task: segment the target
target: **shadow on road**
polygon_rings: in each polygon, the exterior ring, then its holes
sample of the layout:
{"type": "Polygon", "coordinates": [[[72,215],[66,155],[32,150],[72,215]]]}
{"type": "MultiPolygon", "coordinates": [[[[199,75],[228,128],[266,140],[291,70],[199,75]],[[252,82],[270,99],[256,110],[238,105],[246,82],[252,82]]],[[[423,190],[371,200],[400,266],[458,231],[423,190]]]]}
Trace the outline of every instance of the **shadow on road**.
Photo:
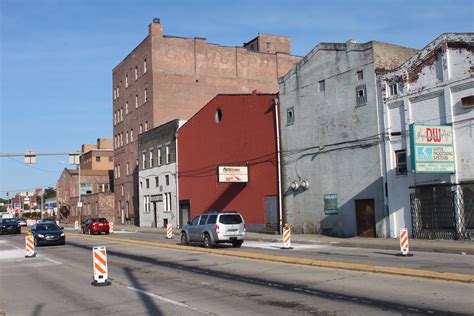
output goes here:
{"type": "MultiPolygon", "coordinates": [[[[147,310],[149,315],[163,315],[159,308],[158,307],[155,303],[154,300],[147,295],[138,291],[134,291],[138,294],[138,296],[147,310]]],[[[127,268],[123,268],[124,272],[134,288],[139,289],[144,289],[144,287],[142,286],[134,275],[131,269],[126,267],[127,268]]]]}

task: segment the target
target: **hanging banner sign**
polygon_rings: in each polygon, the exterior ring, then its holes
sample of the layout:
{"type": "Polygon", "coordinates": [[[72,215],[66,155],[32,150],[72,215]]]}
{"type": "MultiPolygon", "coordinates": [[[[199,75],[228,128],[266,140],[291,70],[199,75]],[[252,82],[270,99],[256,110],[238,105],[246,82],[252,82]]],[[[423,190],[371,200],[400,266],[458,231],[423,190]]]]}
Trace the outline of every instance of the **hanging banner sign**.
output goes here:
{"type": "Polygon", "coordinates": [[[327,215],[337,215],[338,213],[338,209],[337,194],[325,194],[324,197],[324,214],[327,215]]]}
{"type": "Polygon", "coordinates": [[[244,166],[219,166],[218,169],[218,182],[223,183],[244,182],[248,182],[248,167],[244,166]]]}
{"type": "Polygon", "coordinates": [[[453,133],[452,126],[446,125],[422,125],[410,124],[410,131],[411,153],[412,172],[417,173],[455,173],[455,157],[453,145],[453,133]]]}

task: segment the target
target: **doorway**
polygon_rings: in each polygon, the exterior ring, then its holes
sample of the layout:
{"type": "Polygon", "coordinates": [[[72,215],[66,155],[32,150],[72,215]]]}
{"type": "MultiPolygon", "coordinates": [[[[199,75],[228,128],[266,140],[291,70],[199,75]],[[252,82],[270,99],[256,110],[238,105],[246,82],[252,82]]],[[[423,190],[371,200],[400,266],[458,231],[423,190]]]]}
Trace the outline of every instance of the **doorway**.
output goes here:
{"type": "Polygon", "coordinates": [[[355,200],[356,206],[357,233],[357,236],[362,237],[376,237],[375,218],[375,206],[374,199],[366,199],[362,200],[355,200]]]}
{"type": "Polygon", "coordinates": [[[277,196],[265,196],[265,230],[270,231],[277,231],[279,227],[278,201],[277,196]]]}
{"type": "Polygon", "coordinates": [[[157,228],[158,227],[157,224],[157,219],[158,221],[157,214],[157,202],[153,202],[153,217],[154,215],[153,227],[157,228]]]}
{"type": "Polygon", "coordinates": [[[189,221],[191,217],[190,206],[190,200],[180,200],[179,203],[180,215],[179,219],[179,223],[180,227],[181,227],[189,221]]]}

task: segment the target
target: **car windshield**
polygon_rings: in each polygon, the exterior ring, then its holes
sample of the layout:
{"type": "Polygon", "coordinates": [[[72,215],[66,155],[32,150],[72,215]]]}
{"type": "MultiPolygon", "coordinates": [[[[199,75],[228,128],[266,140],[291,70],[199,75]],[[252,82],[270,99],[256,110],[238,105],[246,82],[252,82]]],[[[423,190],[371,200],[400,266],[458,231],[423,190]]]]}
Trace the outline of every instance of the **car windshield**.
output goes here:
{"type": "Polygon", "coordinates": [[[37,224],[36,229],[37,230],[43,231],[44,230],[48,231],[55,230],[59,230],[60,228],[55,224],[37,224]]]}
{"type": "Polygon", "coordinates": [[[14,219],[2,219],[2,223],[6,224],[7,223],[16,223],[16,220],[14,219]]]}
{"type": "Polygon", "coordinates": [[[104,218],[98,218],[91,220],[94,222],[104,223],[107,223],[107,220],[104,218]]]}
{"type": "Polygon", "coordinates": [[[240,215],[236,214],[231,214],[227,215],[221,215],[219,219],[219,222],[223,224],[238,224],[242,223],[242,218],[240,215]]]}

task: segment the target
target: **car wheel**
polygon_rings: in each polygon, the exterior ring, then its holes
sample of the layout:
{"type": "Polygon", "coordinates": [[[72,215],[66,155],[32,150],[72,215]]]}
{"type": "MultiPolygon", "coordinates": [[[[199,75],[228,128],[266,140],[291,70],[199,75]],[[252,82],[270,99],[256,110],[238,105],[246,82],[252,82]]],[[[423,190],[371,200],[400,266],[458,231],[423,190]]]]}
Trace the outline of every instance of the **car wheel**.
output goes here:
{"type": "Polygon", "coordinates": [[[109,231],[106,231],[105,234],[108,235],[109,235],[109,231]]]}
{"type": "Polygon", "coordinates": [[[80,229],[82,230],[82,234],[85,234],[85,229],[84,228],[80,229]]]}
{"type": "Polygon", "coordinates": [[[38,242],[37,238],[34,238],[34,246],[37,247],[39,245],[38,242]]]}
{"type": "Polygon", "coordinates": [[[189,244],[188,239],[186,233],[182,233],[181,236],[181,245],[187,246],[189,244]]]}
{"type": "Polygon", "coordinates": [[[209,234],[205,233],[207,234],[204,234],[203,243],[204,241],[204,247],[207,248],[212,248],[213,246],[211,239],[209,235],[209,234]]]}
{"type": "Polygon", "coordinates": [[[240,248],[242,246],[243,242],[244,241],[234,241],[233,243],[232,241],[232,246],[235,248],[240,248]]]}

